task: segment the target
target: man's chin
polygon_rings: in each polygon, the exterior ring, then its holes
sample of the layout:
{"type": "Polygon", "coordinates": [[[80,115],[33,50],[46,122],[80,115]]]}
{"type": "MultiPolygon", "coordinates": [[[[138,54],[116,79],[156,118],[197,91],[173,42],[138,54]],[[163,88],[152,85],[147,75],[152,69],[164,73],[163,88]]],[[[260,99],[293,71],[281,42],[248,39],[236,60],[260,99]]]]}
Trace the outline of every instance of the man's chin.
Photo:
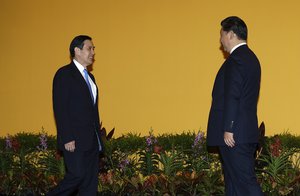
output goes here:
{"type": "Polygon", "coordinates": [[[92,65],[93,64],[95,60],[90,60],[89,63],[89,65],[92,65]]]}

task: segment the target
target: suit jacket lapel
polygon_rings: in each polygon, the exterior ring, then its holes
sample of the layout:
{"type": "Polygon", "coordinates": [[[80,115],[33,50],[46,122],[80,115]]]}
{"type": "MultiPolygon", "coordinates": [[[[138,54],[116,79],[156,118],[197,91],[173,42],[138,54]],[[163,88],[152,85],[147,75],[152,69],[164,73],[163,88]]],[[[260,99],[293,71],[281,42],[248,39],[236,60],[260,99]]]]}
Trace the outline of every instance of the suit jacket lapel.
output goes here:
{"type": "Polygon", "coordinates": [[[80,85],[78,88],[84,89],[85,92],[84,92],[88,97],[90,101],[91,104],[94,105],[93,100],[92,100],[90,92],[86,82],[82,75],[76,66],[72,61],[70,65],[72,70],[73,75],[80,85]]]}

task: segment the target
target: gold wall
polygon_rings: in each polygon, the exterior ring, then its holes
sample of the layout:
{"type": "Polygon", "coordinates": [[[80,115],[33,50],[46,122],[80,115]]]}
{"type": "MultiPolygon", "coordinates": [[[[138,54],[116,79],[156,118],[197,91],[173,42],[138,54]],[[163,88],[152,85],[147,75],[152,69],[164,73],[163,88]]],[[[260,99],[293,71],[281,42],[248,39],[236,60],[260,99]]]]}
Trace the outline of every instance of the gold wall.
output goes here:
{"type": "Polygon", "coordinates": [[[152,128],[155,134],[205,130],[211,101],[211,92],[215,75],[224,60],[219,47],[220,20],[231,15],[237,15],[244,19],[249,29],[249,45],[255,51],[261,62],[262,68],[262,77],[261,92],[258,109],[259,121],[265,121],[268,135],[288,131],[294,134],[299,134],[300,126],[299,121],[300,101],[300,65],[299,61],[300,49],[300,36],[299,13],[300,1],[296,0],[278,1],[264,0],[255,0],[243,2],[239,0],[225,1],[213,0],[207,1],[199,0],[49,0],[0,0],[0,44],[0,135],[13,134],[21,131],[38,132],[42,127],[51,134],[56,134],[53,115],[51,92],[54,73],[61,66],[69,62],[68,46],[73,37],[79,34],[87,34],[93,37],[96,48],[96,59],[93,72],[100,88],[101,97],[99,106],[103,123],[107,130],[116,127],[116,136],[130,132],[145,134],[152,128]]]}

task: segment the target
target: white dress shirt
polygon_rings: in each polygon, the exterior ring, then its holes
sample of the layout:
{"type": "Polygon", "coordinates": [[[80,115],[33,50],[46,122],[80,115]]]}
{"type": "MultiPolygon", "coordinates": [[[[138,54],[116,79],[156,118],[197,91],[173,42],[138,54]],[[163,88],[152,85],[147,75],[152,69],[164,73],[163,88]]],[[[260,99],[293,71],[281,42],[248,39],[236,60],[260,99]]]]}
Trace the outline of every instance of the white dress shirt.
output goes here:
{"type": "MultiPolygon", "coordinates": [[[[93,81],[90,77],[91,76],[88,76],[89,82],[91,86],[93,97],[94,102],[95,104],[97,93],[97,87],[93,81]]],[[[73,61],[76,66],[80,72],[82,76],[84,79],[85,81],[84,70],[85,68],[80,63],[74,59],[73,60],[73,61]]]]}

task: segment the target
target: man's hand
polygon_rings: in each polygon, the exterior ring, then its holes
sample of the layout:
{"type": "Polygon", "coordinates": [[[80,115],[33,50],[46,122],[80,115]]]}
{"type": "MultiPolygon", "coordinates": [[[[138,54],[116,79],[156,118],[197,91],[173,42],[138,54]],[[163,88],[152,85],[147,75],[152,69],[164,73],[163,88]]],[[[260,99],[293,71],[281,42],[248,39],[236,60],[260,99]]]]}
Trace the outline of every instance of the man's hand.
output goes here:
{"type": "Polygon", "coordinates": [[[224,132],[224,140],[227,146],[232,147],[236,146],[235,145],[235,142],[233,137],[233,133],[229,132],[224,132]]]}
{"type": "Polygon", "coordinates": [[[69,142],[64,145],[66,150],[70,152],[74,152],[75,148],[75,140],[74,140],[70,142],[69,142]]]}

